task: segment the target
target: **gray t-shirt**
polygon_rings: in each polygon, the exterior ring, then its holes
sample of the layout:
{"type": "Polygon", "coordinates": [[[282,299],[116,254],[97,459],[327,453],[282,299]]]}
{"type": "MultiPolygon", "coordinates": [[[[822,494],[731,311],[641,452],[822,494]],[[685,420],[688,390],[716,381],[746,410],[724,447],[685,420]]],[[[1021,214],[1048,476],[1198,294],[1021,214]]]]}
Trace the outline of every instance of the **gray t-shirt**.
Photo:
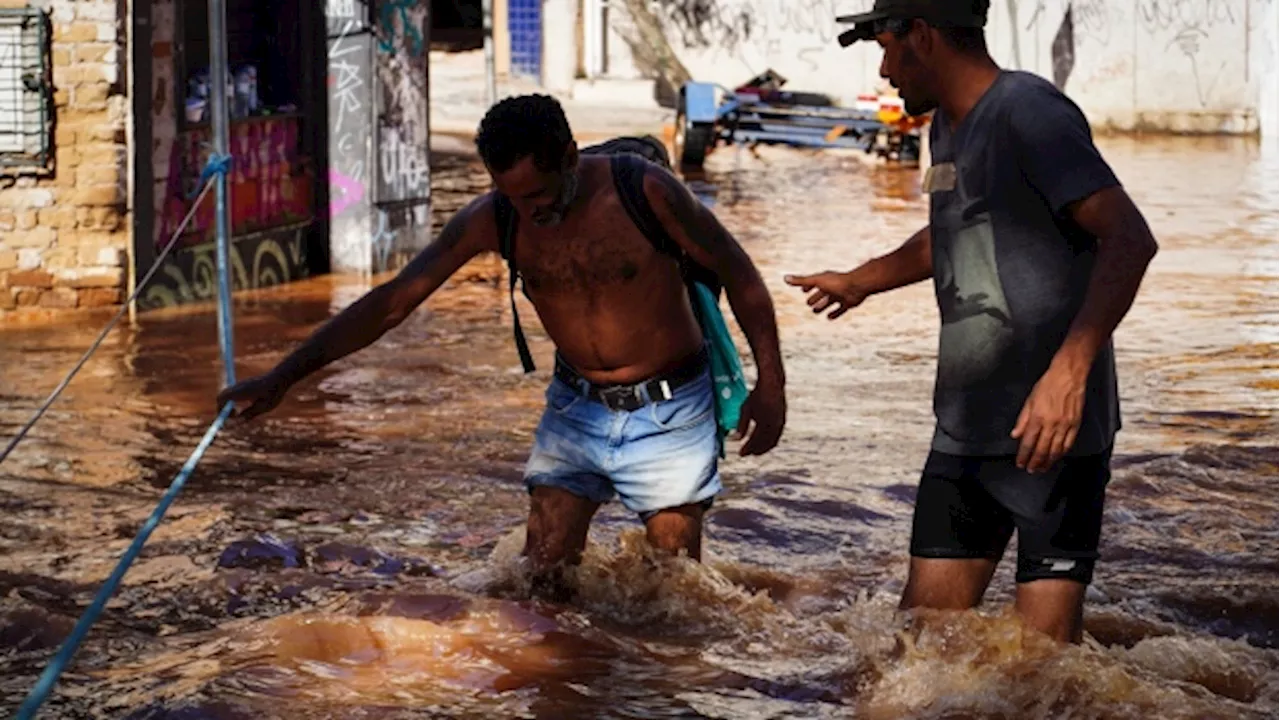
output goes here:
{"type": "MultiPolygon", "coordinates": [[[[1077,106],[1045,79],[1023,71],[1004,71],[955,129],[941,109],[935,111],[930,133],[932,163],[924,187],[929,194],[934,282],[941,320],[934,406],[937,422],[932,449],[955,455],[1004,455],[1016,453],[1019,442],[1010,436],[1026,399],[1053,359],[1085,297],[1099,241],[1068,218],[1068,205],[1119,182],[1095,147],[1087,121],[1077,106]]],[[[1113,350],[1110,341],[1099,351],[1088,379],[1082,423],[1071,455],[1096,453],[1109,448],[1121,424],[1113,350]]]]}

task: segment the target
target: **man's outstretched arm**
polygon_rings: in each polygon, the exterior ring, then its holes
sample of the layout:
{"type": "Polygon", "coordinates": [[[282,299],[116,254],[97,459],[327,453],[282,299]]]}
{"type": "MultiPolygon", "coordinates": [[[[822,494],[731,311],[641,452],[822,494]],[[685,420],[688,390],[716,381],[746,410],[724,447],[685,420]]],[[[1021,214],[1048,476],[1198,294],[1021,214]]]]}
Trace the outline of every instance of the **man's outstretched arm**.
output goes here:
{"type": "Polygon", "coordinates": [[[650,204],[670,236],[698,263],[715,271],[723,283],[731,308],[751,347],[758,373],[757,385],[744,407],[739,433],[745,435],[748,425],[753,421],[757,427],[740,453],[744,455],[764,454],[776,445],[785,423],[785,374],[781,358],[775,312],[770,293],[753,262],[737,241],[708,209],[692,195],[679,179],[662,170],[652,169],[645,177],[645,192],[650,204]]]}
{"type": "Polygon", "coordinates": [[[848,272],[829,271],[805,276],[787,275],[785,281],[790,285],[800,287],[804,293],[809,293],[808,302],[815,314],[833,307],[828,318],[834,320],[860,305],[870,296],[904,287],[932,277],[932,238],[930,226],[925,226],[893,252],[870,260],[848,272]]]}
{"type": "Polygon", "coordinates": [[[248,419],[266,412],[276,406],[290,387],[326,365],[369,346],[404,320],[465,263],[483,251],[498,249],[495,223],[488,197],[481,197],[461,210],[447,223],[437,238],[425,248],[391,280],[371,290],[323,325],[268,373],[223,390],[218,397],[219,407],[229,401],[249,401],[253,404],[239,416],[248,419]]]}

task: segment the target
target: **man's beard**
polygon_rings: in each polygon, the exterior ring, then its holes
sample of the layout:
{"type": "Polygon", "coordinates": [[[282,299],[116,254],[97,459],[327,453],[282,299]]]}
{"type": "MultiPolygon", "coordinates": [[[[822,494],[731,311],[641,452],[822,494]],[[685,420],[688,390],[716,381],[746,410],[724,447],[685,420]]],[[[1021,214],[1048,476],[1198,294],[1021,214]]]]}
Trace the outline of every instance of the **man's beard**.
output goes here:
{"type": "Polygon", "coordinates": [[[566,210],[578,193],[578,180],[577,171],[569,173],[562,185],[560,196],[556,200],[547,210],[535,213],[532,219],[535,225],[542,227],[548,227],[558,225],[563,221],[566,210]]]}
{"type": "Polygon", "coordinates": [[[910,98],[903,97],[904,107],[904,111],[909,115],[918,117],[936,109],[939,105],[935,100],[910,98]]]}

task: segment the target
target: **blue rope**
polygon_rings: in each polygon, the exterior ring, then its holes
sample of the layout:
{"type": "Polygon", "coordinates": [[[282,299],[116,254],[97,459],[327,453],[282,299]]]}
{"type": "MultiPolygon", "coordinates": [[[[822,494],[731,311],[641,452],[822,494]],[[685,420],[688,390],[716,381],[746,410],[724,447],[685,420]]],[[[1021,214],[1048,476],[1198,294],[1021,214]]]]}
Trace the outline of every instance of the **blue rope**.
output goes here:
{"type": "Polygon", "coordinates": [[[102,585],[94,599],[77,623],[57,654],[46,668],[19,710],[16,720],[30,720],[46,699],[60,675],[69,663],[86,634],[103,610],[130,566],[140,554],[144,544],[188,479],[235,407],[233,402],[228,402],[223,408],[135,538],[106,582],[102,585]]]}
{"type": "Polygon", "coordinates": [[[196,187],[192,192],[186,196],[186,200],[192,200],[198,195],[209,181],[218,175],[225,175],[229,173],[232,163],[232,157],[228,155],[220,155],[216,153],[211,154],[202,172],[196,187]]]}
{"type": "MultiPolygon", "coordinates": [[[[110,331],[121,319],[176,245],[177,238],[184,232],[194,216],[204,196],[213,186],[208,180],[214,176],[226,172],[230,165],[230,157],[226,156],[211,157],[202,176],[200,190],[195,196],[196,200],[189,209],[185,217],[148,272],[137,284],[133,293],[124,302],[113,319],[105,326],[96,339],[68,374],[52,392],[30,419],[11,440],[0,454],[0,463],[4,462],[28,433],[52,405],[103,342],[110,331]]],[[[229,374],[229,380],[234,378],[229,374]]]]}

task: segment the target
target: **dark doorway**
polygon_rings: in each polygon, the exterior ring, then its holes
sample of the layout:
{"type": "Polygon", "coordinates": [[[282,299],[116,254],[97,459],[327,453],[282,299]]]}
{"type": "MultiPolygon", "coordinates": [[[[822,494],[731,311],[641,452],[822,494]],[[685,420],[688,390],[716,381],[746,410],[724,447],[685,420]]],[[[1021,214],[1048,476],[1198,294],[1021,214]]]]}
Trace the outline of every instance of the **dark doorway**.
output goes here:
{"type": "Polygon", "coordinates": [[[482,0],[431,0],[431,49],[453,52],[480,49],[483,45],[483,21],[482,0]]]}

